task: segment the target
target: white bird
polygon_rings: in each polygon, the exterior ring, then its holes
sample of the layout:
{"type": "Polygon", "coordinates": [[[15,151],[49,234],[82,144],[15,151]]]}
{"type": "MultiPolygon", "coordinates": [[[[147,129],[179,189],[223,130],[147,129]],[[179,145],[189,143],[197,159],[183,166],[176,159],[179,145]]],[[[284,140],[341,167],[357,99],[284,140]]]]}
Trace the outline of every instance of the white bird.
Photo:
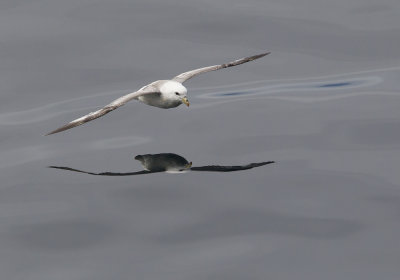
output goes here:
{"type": "Polygon", "coordinates": [[[45,135],[54,134],[78,126],[102,116],[116,109],[134,98],[148,105],[166,109],[176,107],[183,103],[189,107],[189,101],[187,97],[187,89],[182,84],[182,83],[199,74],[239,65],[268,55],[271,52],[266,52],[264,53],[240,59],[225,64],[215,65],[197,69],[182,73],[170,80],[159,80],[151,83],[141,88],[137,91],[123,96],[113,101],[104,107],[72,121],[69,123],[45,135]]]}

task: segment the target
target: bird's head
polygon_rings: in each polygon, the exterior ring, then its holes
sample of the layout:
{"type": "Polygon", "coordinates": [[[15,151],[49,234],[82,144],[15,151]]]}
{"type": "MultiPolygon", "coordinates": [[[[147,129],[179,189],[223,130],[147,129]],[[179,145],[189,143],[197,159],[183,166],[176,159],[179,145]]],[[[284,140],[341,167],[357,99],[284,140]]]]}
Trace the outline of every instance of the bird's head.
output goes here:
{"type": "Polygon", "coordinates": [[[191,105],[190,104],[187,97],[187,90],[181,83],[174,81],[167,81],[160,87],[160,91],[162,95],[163,95],[170,100],[179,101],[179,102],[184,104],[187,106],[191,105]]]}

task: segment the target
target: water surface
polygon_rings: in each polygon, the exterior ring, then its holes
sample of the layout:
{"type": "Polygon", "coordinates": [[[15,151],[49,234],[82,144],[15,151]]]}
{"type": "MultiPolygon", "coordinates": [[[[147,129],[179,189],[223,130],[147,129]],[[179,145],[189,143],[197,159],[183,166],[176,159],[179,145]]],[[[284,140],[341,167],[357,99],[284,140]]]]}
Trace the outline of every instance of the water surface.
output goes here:
{"type": "Polygon", "coordinates": [[[165,1],[89,0],[85,1],[5,0],[0,3],[1,46],[0,51],[0,172],[2,180],[0,191],[0,270],[2,279],[175,279],[399,279],[400,191],[400,115],[399,2],[384,0],[376,4],[358,0],[323,3],[319,1],[185,1],[165,1]],[[187,82],[191,106],[165,110],[132,102],[100,119],[62,133],[45,137],[46,133],[154,80],[169,78],[191,69],[225,62],[271,50],[271,55],[247,64],[202,75],[187,82]],[[236,172],[158,172],[144,176],[97,176],[46,167],[62,166],[94,173],[105,172],[127,173],[143,170],[135,155],[171,153],[182,157],[194,167],[215,166],[239,166],[272,161],[276,163],[236,172]]]}

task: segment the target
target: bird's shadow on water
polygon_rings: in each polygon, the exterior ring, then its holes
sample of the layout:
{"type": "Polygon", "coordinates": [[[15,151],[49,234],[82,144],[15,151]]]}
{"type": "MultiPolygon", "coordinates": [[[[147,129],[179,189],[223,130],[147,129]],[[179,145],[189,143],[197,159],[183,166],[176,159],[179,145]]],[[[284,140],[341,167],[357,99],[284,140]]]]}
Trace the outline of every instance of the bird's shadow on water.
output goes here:
{"type": "Polygon", "coordinates": [[[100,176],[131,176],[165,172],[172,173],[179,173],[189,171],[197,171],[220,172],[230,172],[246,170],[274,163],[274,161],[269,161],[245,164],[243,165],[230,165],[226,166],[218,165],[212,165],[192,167],[192,162],[190,162],[183,157],[179,155],[171,153],[161,153],[159,154],[147,154],[134,156],[136,160],[140,161],[144,169],[140,171],[119,173],[120,172],[100,172],[98,173],[85,171],[69,167],[61,166],[48,166],[49,168],[65,170],[81,173],[100,176]]]}

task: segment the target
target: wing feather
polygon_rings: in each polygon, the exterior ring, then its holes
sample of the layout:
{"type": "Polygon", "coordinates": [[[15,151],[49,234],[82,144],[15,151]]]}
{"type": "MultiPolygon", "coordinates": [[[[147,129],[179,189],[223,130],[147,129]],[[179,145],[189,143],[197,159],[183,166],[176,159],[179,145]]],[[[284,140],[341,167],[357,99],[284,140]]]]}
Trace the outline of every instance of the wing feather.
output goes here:
{"type": "Polygon", "coordinates": [[[152,84],[144,87],[135,92],[125,95],[113,101],[104,107],[94,112],[92,112],[86,115],[74,120],[63,126],[45,135],[46,136],[64,131],[83,124],[103,116],[108,113],[118,108],[123,105],[129,101],[138,97],[142,95],[149,94],[157,92],[157,88],[152,84]]]}
{"type": "Polygon", "coordinates": [[[217,65],[210,66],[192,70],[187,72],[182,73],[172,79],[175,81],[182,83],[193,77],[202,73],[204,73],[230,67],[235,66],[255,60],[270,54],[270,52],[266,52],[264,53],[239,59],[225,64],[217,65]]]}

